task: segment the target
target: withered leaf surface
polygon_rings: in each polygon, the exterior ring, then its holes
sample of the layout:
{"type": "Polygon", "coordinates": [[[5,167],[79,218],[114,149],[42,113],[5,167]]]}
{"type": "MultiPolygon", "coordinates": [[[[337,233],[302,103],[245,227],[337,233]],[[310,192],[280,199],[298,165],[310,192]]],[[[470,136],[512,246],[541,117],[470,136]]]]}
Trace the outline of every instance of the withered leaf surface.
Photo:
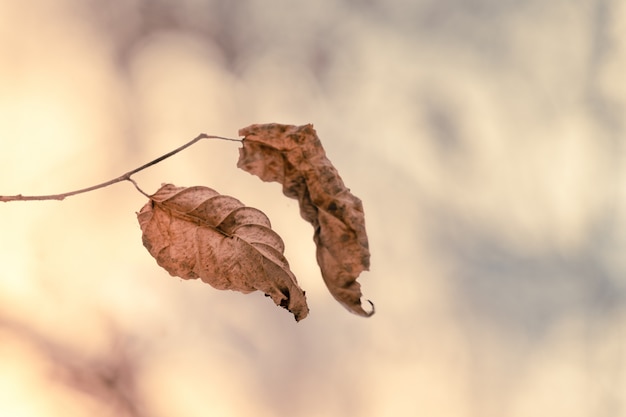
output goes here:
{"type": "Polygon", "coordinates": [[[235,198],[223,195],[208,187],[177,187],[171,184],[164,184],[151,198],[138,214],[138,220],[143,233],[143,244],[162,267],[172,275],[187,279],[199,279],[220,290],[230,289],[246,293],[258,290],[271,297],[274,302],[293,313],[297,321],[307,317],[308,309],[304,293],[299,286],[283,254],[284,246],[282,239],[271,229],[269,220],[261,211],[244,205],[235,198]]]}
{"type": "Polygon", "coordinates": [[[316,132],[311,124],[301,126],[285,125],[272,123],[251,125],[238,131],[244,138],[237,166],[264,180],[282,183],[284,195],[298,200],[302,217],[314,226],[314,241],[317,247],[317,258],[324,280],[332,295],[350,311],[362,316],[371,316],[375,310],[365,311],[362,306],[360,284],[356,281],[361,272],[369,269],[369,253],[362,202],[346,188],[336,169],[328,159],[316,132]]]}

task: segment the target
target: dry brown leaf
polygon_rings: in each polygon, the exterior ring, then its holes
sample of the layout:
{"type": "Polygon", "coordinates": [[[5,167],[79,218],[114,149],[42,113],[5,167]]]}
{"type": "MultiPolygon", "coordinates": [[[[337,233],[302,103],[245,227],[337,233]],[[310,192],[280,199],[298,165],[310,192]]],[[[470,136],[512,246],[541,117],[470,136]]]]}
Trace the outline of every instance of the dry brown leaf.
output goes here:
{"type": "Polygon", "coordinates": [[[165,183],[150,199],[137,215],[143,234],[143,244],[162,267],[172,275],[187,279],[200,279],[218,289],[224,290],[228,289],[247,293],[258,290],[271,297],[274,302],[293,313],[297,321],[307,317],[308,309],[304,293],[300,288],[283,255],[284,247],[282,239],[271,229],[269,220],[261,211],[244,205],[234,198],[220,194],[211,188],[199,186],[186,188],[165,183]]]}
{"type": "Polygon", "coordinates": [[[300,126],[273,124],[255,124],[240,130],[239,135],[244,137],[237,166],[265,180],[282,183],[284,195],[298,200],[302,217],[313,225],[315,242],[317,247],[317,258],[324,280],[332,295],[350,311],[362,316],[371,316],[375,310],[365,311],[361,304],[360,284],[356,281],[361,272],[369,269],[369,253],[362,202],[347,189],[337,171],[327,157],[315,130],[311,124],[300,126]]]}

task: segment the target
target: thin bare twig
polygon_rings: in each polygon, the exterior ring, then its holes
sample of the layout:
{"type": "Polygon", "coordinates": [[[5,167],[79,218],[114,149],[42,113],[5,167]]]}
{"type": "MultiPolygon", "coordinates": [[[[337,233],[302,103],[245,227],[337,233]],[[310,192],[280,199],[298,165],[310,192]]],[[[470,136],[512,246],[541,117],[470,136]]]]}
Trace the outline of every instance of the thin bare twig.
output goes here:
{"type": "Polygon", "coordinates": [[[148,195],[141,190],[133,180],[131,180],[131,176],[170,157],[203,139],[218,139],[222,140],[242,142],[242,140],[218,136],[208,135],[202,133],[189,142],[172,151],[165,154],[160,157],[111,180],[92,186],[69,192],[57,194],[34,196],[25,196],[21,194],[10,196],[0,196],[0,202],[19,201],[61,200],[71,196],[84,193],[106,187],[122,181],[131,181],[142,194],[148,195]]]}

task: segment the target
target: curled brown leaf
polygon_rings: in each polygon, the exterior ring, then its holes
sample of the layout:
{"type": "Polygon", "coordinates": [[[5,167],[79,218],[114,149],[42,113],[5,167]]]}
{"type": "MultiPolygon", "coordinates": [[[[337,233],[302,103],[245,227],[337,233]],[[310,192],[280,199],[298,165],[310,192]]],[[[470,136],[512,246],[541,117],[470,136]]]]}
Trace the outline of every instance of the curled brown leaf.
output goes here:
{"type": "Polygon", "coordinates": [[[308,309],[304,293],[299,286],[283,254],[284,246],[282,239],[271,229],[269,220],[261,211],[244,205],[235,198],[223,195],[208,187],[177,187],[171,184],[164,184],[151,198],[138,214],[138,220],[143,233],[143,244],[162,267],[172,275],[187,279],[200,279],[218,289],[224,290],[228,289],[247,293],[258,290],[270,297],[277,304],[293,313],[297,321],[307,317],[308,309]]]}
{"type": "Polygon", "coordinates": [[[285,125],[272,123],[251,125],[238,131],[244,138],[237,166],[264,180],[282,183],[284,195],[298,200],[302,217],[313,225],[315,242],[317,247],[317,258],[324,280],[332,295],[350,311],[362,316],[371,316],[375,310],[365,311],[361,304],[361,290],[357,279],[361,272],[369,269],[369,251],[362,202],[347,189],[337,171],[327,157],[315,130],[311,124],[301,126],[285,125]]]}

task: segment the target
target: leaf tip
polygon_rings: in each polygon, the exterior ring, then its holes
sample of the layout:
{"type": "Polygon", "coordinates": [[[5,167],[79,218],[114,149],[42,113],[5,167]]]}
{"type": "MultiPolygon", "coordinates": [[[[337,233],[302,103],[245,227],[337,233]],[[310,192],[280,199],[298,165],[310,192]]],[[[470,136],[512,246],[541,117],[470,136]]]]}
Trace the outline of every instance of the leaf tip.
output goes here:
{"type": "Polygon", "coordinates": [[[352,304],[352,303],[349,304],[341,300],[338,300],[348,311],[361,317],[369,318],[375,314],[375,307],[374,303],[370,300],[364,300],[369,303],[370,309],[365,309],[360,301],[357,303],[352,304]]]}

